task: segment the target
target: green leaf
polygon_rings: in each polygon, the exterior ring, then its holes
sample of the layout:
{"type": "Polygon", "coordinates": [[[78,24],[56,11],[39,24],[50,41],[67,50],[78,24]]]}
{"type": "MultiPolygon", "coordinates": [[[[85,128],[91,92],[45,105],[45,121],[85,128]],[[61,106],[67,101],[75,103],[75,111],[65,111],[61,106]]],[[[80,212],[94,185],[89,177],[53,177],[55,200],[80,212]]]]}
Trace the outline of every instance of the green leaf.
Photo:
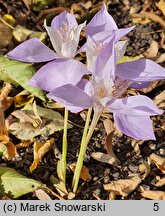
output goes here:
{"type": "Polygon", "coordinates": [[[44,101],[46,101],[46,97],[43,91],[35,87],[28,85],[27,83],[30,79],[35,73],[36,72],[34,66],[33,68],[32,64],[22,62],[9,59],[1,55],[0,56],[0,80],[5,80],[3,81],[11,83],[13,84],[22,86],[23,88],[31,93],[35,96],[39,98],[44,101]]]}
{"type": "Polygon", "coordinates": [[[119,64],[132,61],[137,60],[145,57],[142,55],[140,55],[138,56],[133,57],[129,56],[124,56],[116,62],[118,63],[116,64],[119,64]]]}
{"type": "Polygon", "coordinates": [[[4,167],[0,167],[0,197],[7,196],[8,196],[12,198],[17,198],[28,193],[33,192],[39,188],[40,188],[45,186],[40,182],[33,179],[27,178],[27,177],[22,175],[13,169],[12,168],[4,167]]]}

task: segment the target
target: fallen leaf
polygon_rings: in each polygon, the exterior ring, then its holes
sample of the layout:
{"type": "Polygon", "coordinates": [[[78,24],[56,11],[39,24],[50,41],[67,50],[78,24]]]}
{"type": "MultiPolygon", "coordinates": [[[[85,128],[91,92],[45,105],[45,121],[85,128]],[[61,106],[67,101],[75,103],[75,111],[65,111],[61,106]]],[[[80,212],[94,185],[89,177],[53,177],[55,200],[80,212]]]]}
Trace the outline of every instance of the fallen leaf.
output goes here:
{"type": "Polygon", "coordinates": [[[161,186],[165,185],[165,177],[161,179],[154,185],[157,187],[163,187],[161,186]]]}
{"type": "Polygon", "coordinates": [[[0,49],[7,47],[11,42],[12,38],[12,32],[10,28],[6,25],[4,23],[0,23],[0,49]]]}
{"type": "Polygon", "coordinates": [[[112,182],[108,184],[104,184],[104,186],[103,184],[104,190],[111,192],[112,192],[116,195],[120,195],[124,197],[126,197],[133,191],[134,191],[141,182],[141,177],[140,179],[139,175],[133,175],[135,176],[129,179],[122,179],[115,181],[110,181],[112,182]]]}
{"type": "Polygon", "coordinates": [[[154,22],[159,23],[164,29],[165,27],[165,22],[161,17],[157,15],[153,12],[149,12],[143,11],[142,13],[138,14],[131,14],[132,19],[133,18],[148,19],[152,20],[154,22]]]}
{"type": "Polygon", "coordinates": [[[119,163],[119,161],[115,159],[117,158],[113,156],[108,154],[105,154],[101,152],[93,152],[91,155],[91,157],[98,161],[103,163],[107,163],[113,165],[118,165],[119,163]]]}
{"type": "MultiPolygon", "coordinates": [[[[50,109],[43,108],[39,106],[36,106],[37,111],[42,121],[42,123],[41,127],[33,127],[35,126],[33,120],[35,121],[35,117],[32,104],[27,104],[23,109],[14,111],[11,115],[14,115],[17,119],[18,122],[12,123],[9,127],[10,132],[14,135],[19,139],[24,140],[30,140],[36,136],[41,135],[44,137],[47,137],[52,134],[56,131],[63,130],[64,125],[64,121],[62,115],[59,113],[50,109]]],[[[68,123],[68,129],[73,127],[72,126],[72,125],[68,123]]]]}
{"type": "Polygon", "coordinates": [[[139,170],[141,174],[141,175],[143,181],[149,174],[151,170],[151,168],[149,164],[147,162],[143,161],[143,163],[139,165],[139,170]]]}
{"type": "Polygon", "coordinates": [[[159,43],[154,40],[152,40],[150,46],[148,50],[144,53],[142,54],[147,58],[153,58],[157,56],[159,47],[158,44],[159,43]]]}
{"type": "Polygon", "coordinates": [[[4,167],[0,167],[0,197],[7,196],[15,199],[21,196],[34,191],[41,187],[44,187],[42,183],[33,179],[28,178],[22,175],[13,169],[12,168],[4,167]]]}
{"type": "Polygon", "coordinates": [[[35,87],[31,86],[27,84],[30,79],[35,73],[36,71],[32,64],[22,62],[9,59],[1,55],[0,56],[0,80],[5,80],[3,81],[11,83],[13,84],[22,86],[24,89],[31,93],[35,96],[39,98],[44,101],[46,100],[46,98],[45,93],[41,90],[35,87]]]}
{"type": "Polygon", "coordinates": [[[36,195],[39,200],[52,200],[48,194],[42,189],[37,189],[35,192],[36,195]]]}
{"type": "Polygon", "coordinates": [[[142,197],[154,200],[165,200],[165,192],[163,191],[155,191],[147,190],[141,193],[142,197]]]}
{"type": "Polygon", "coordinates": [[[34,100],[34,96],[30,94],[26,91],[23,91],[21,92],[14,97],[14,106],[17,107],[25,106],[27,104],[32,104],[33,100],[34,100]]]}
{"type": "Polygon", "coordinates": [[[156,5],[159,9],[164,15],[165,17],[165,1],[164,0],[160,0],[157,4],[156,2],[156,5]]]}
{"type": "Polygon", "coordinates": [[[34,143],[34,140],[32,139],[30,140],[24,140],[20,143],[15,145],[16,149],[19,149],[28,147],[34,143]]]}
{"type": "Polygon", "coordinates": [[[112,146],[112,141],[114,133],[114,131],[113,131],[107,135],[105,143],[105,147],[109,156],[112,156],[110,157],[114,159],[113,165],[115,163],[117,165],[121,164],[120,163],[119,159],[117,158],[113,151],[112,146]]]}
{"type": "Polygon", "coordinates": [[[18,153],[17,153],[15,145],[11,142],[9,141],[1,141],[0,144],[0,152],[3,152],[3,156],[8,160],[10,160],[15,157],[18,156],[18,153]]]}
{"type": "Polygon", "coordinates": [[[141,141],[133,139],[131,142],[132,147],[133,147],[136,154],[136,156],[140,155],[141,151],[140,150],[139,144],[140,145],[144,143],[144,140],[139,140],[141,141]]]}
{"type": "Polygon", "coordinates": [[[30,172],[34,171],[34,168],[35,170],[38,164],[41,160],[44,155],[48,152],[54,143],[54,139],[52,138],[49,140],[48,140],[40,142],[34,142],[33,153],[34,155],[34,159],[32,164],[29,169],[30,169],[30,172]]]}
{"type": "Polygon", "coordinates": [[[8,97],[9,92],[10,94],[11,89],[11,85],[9,83],[5,83],[4,87],[0,90],[0,108],[4,111],[8,109],[11,105],[13,101],[13,98],[12,97],[8,97]]]}
{"type": "MultiPolygon", "coordinates": [[[[82,169],[81,170],[80,178],[84,180],[84,181],[88,181],[91,180],[91,176],[89,172],[89,169],[85,166],[83,165],[82,169]]],[[[69,168],[73,171],[71,172],[74,172],[76,167],[76,163],[71,163],[73,164],[69,164],[69,168]]]]}
{"type": "Polygon", "coordinates": [[[165,90],[163,91],[154,98],[154,101],[156,105],[160,108],[165,108],[165,90]]]}
{"type": "Polygon", "coordinates": [[[30,30],[23,27],[19,25],[18,25],[14,28],[13,33],[13,35],[16,41],[20,43],[24,41],[28,38],[37,38],[41,41],[43,42],[46,38],[46,32],[39,32],[30,30]]]}
{"type": "Polygon", "coordinates": [[[159,156],[154,153],[153,152],[150,156],[151,162],[153,162],[158,168],[159,169],[165,174],[165,157],[163,157],[159,156]]]}
{"type": "Polygon", "coordinates": [[[156,63],[161,63],[165,62],[165,53],[163,53],[156,59],[156,63]]]}
{"type": "Polygon", "coordinates": [[[107,134],[109,134],[115,130],[115,128],[114,124],[111,119],[107,118],[104,120],[103,121],[104,127],[107,134]]]}

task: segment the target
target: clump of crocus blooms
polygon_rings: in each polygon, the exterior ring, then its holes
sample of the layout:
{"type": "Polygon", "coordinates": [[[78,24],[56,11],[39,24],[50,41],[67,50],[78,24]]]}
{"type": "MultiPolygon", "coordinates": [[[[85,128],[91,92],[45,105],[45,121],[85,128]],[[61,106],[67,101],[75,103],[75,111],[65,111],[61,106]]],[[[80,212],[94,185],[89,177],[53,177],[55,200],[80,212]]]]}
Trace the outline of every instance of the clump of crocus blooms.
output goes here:
{"type": "MultiPolygon", "coordinates": [[[[49,62],[39,69],[35,75],[29,80],[29,84],[44,90],[48,93],[48,97],[64,105],[66,113],[65,122],[67,121],[67,110],[76,113],[88,108],[88,113],[81,144],[80,151],[73,179],[73,192],[76,192],[81,170],[83,163],[83,159],[86,149],[102,111],[106,108],[113,112],[114,121],[117,127],[126,135],[136,139],[145,140],[155,139],[152,123],[151,116],[163,114],[162,110],[158,109],[151,99],[146,96],[142,95],[123,97],[125,90],[132,87],[139,89],[148,86],[150,82],[165,78],[165,69],[153,61],[146,59],[141,59],[129,62],[118,64],[118,60],[124,55],[128,41],[126,41],[120,39],[136,27],[134,26],[127,28],[119,29],[110,14],[107,11],[104,3],[102,8],[92,19],[88,24],[84,23],[79,25],[73,15],[64,11],[53,19],[50,26],[47,26],[45,21],[44,25],[50,38],[54,51],[49,48],[37,39],[31,39],[24,42],[5,55],[9,58],[26,62],[49,62]],[[86,43],[78,50],[79,39],[81,31],[85,27],[86,35],[86,43]],[[76,60],[75,57],[79,52],[85,52],[87,59],[87,66],[76,60]],[[91,113],[93,109],[94,114],[90,124],[91,113]],[[83,78],[86,74],[88,79],[83,78]]],[[[65,132],[65,154],[63,158],[64,170],[66,167],[66,151],[67,145],[65,132]]]]}

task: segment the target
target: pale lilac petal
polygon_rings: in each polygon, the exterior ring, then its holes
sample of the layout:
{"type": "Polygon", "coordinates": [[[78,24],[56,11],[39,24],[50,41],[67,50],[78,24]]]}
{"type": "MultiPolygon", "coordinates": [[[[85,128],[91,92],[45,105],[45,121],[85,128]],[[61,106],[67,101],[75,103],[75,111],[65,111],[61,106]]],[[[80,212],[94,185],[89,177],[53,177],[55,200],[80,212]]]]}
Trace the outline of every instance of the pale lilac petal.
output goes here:
{"type": "Polygon", "coordinates": [[[128,87],[131,88],[138,89],[142,89],[148,87],[149,86],[151,82],[134,82],[128,87]]]}
{"type": "Polygon", "coordinates": [[[97,13],[95,15],[92,19],[88,24],[86,27],[86,35],[91,37],[97,33],[105,31],[110,31],[118,28],[117,27],[117,26],[114,20],[111,15],[107,12],[106,6],[107,5],[103,4],[102,9],[97,13]]]}
{"type": "Polygon", "coordinates": [[[134,26],[126,28],[117,29],[116,33],[115,42],[119,41],[120,39],[126,35],[136,27],[137,26],[134,26]]]}
{"type": "Polygon", "coordinates": [[[88,108],[93,106],[93,102],[92,98],[91,98],[82,90],[76,86],[70,85],[72,84],[69,84],[65,85],[55,89],[48,94],[49,97],[58,102],[62,104],[66,107],[70,109],[73,113],[75,108],[76,112],[78,108],[80,110],[84,109],[88,109],[88,108]]]}
{"type": "Polygon", "coordinates": [[[125,54],[127,43],[128,45],[128,40],[124,40],[126,41],[119,41],[115,44],[116,56],[116,61],[117,61],[125,54]]]}
{"type": "Polygon", "coordinates": [[[83,75],[89,73],[85,65],[75,60],[71,59],[65,60],[67,59],[60,59],[51,62],[45,65],[41,68],[39,70],[31,79],[29,82],[29,84],[49,92],[60,86],[67,84],[71,84],[76,85],[80,80],[83,75]]]}
{"type": "Polygon", "coordinates": [[[100,79],[102,79],[106,81],[110,81],[115,79],[115,75],[116,59],[116,55],[114,45],[114,36],[109,43],[103,50],[99,55],[96,61],[95,68],[95,72],[94,70],[95,75],[98,75],[100,79]]]}
{"type": "Polygon", "coordinates": [[[137,60],[120,64],[117,65],[116,69],[116,73],[119,77],[123,79],[127,79],[132,80],[138,82],[150,82],[155,80],[164,79],[165,77],[165,69],[156,63],[151,60],[147,59],[140,59],[138,60],[137,60]]]}
{"type": "Polygon", "coordinates": [[[139,140],[154,140],[156,139],[154,133],[153,129],[152,122],[149,116],[133,116],[121,114],[115,113],[114,116],[114,120],[117,127],[126,135],[139,140]]]}
{"type": "Polygon", "coordinates": [[[55,52],[50,49],[43,43],[37,39],[36,38],[32,38],[22,43],[12,50],[6,54],[6,57],[16,60],[26,62],[45,62],[50,61],[54,59],[58,58],[58,57],[55,52]]]}
{"type": "Polygon", "coordinates": [[[87,84],[88,83],[90,82],[86,79],[82,78],[77,84],[76,86],[84,91],[85,88],[87,84]]]}
{"type": "Polygon", "coordinates": [[[49,36],[54,49],[58,55],[59,56],[63,58],[64,57],[61,52],[62,43],[63,43],[62,39],[58,31],[59,30],[57,30],[52,27],[47,26],[46,21],[45,19],[44,24],[44,26],[49,36]]]}
{"type": "Polygon", "coordinates": [[[139,116],[146,115],[150,116],[162,114],[163,112],[162,110],[158,109],[151,99],[146,96],[140,95],[136,95],[138,96],[132,96],[125,98],[117,99],[107,105],[107,108],[111,109],[114,113],[129,115],[135,115],[139,116]]]}
{"type": "Polygon", "coordinates": [[[74,16],[71,14],[65,11],[63,12],[58,15],[52,20],[51,25],[53,28],[58,29],[63,28],[65,26],[69,26],[67,27],[71,28],[78,25],[78,24],[74,16]]]}

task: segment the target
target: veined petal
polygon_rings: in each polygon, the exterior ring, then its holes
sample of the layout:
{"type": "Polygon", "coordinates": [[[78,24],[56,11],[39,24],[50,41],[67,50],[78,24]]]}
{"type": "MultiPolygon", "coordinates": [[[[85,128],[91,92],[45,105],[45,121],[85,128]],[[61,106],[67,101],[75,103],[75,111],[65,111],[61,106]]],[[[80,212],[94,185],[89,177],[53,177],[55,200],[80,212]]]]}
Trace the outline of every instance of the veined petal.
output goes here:
{"type": "Polygon", "coordinates": [[[116,73],[119,77],[123,79],[127,79],[132,80],[138,82],[150,82],[155,80],[164,79],[165,77],[165,69],[156,63],[151,60],[145,59],[140,59],[138,60],[137,60],[120,64],[119,63],[116,67],[116,73]]]}
{"type": "Polygon", "coordinates": [[[46,24],[46,19],[44,22],[44,26],[49,36],[54,49],[60,57],[65,57],[61,54],[62,40],[62,39],[58,31],[52,27],[48,27],[46,24]]]}
{"type": "Polygon", "coordinates": [[[158,115],[163,113],[163,110],[158,109],[151,99],[146,96],[140,95],[136,95],[138,96],[132,96],[125,98],[117,99],[107,105],[107,108],[111,109],[114,113],[129,115],[143,116],[149,116],[158,115]]]}
{"type": "Polygon", "coordinates": [[[154,140],[156,139],[154,133],[152,123],[152,121],[149,116],[132,116],[118,113],[114,113],[114,120],[117,127],[126,135],[139,140],[154,140]]]}
{"type": "Polygon", "coordinates": [[[111,40],[108,44],[102,51],[99,55],[96,61],[94,73],[96,75],[101,79],[105,80],[106,81],[111,81],[115,79],[115,75],[116,59],[116,55],[114,45],[114,38],[113,36],[111,40]]]}
{"type": "Polygon", "coordinates": [[[60,86],[67,84],[71,84],[76,85],[80,80],[83,75],[89,73],[85,65],[82,64],[82,63],[72,59],[60,59],[51,62],[45,65],[37,71],[37,73],[33,76],[29,82],[29,84],[49,92],[60,86]]]}
{"type": "Polygon", "coordinates": [[[111,15],[107,12],[106,6],[107,5],[103,4],[102,8],[99,12],[98,11],[92,19],[88,24],[86,27],[86,35],[91,37],[97,33],[99,32],[108,31],[112,30],[117,29],[117,26],[114,20],[111,15]]]}
{"type": "Polygon", "coordinates": [[[12,50],[6,54],[6,57],[16,60],[26,62],[45,62],[50,61],[54,59],[59,58],[56,54],[55,52],[50,49],[43,43],[37,39],[36,38],[32,38],[22,43],[12,50]]]}
{"type": "Polygon", "coordinates": [[[131,27],[125,28],[117,29],[116,33],[115,42],[119,41],[119,40],[131,31],[137,26],[133,26],[131,27]]]}
{"type": "Polygon", "coordinates": [[[61,13],[54,18],[51,23],[51,26],[56,29],[59,29],[64,27],[64,25],[69,26],[67,27],[71,28],[78,25],[78,24],[74,16],[66,11],[65,11],[61,13]]]}
{"type": "Polygon", "coordinates": [[[124,54],[126,50],[126,47],[128,43],[128,40],[124,40],[126,41],[119,41],[115,44],[116,56],[116,61],[118,61],[124,54]]]}
{"type": "Polygon", "coordinates": [[[55,89],[48,94],[48,96],[52,98],[54,100],[62,104],[66,107],[70,109],[71,109],[72,113],[73,112],[75,108],[75,110],[80,109],[80,110],[89,108],[90,107],[93,105],[93,100],[82,90],[76,86],[70,85],[72,84],[69,84],[62,86],[55,89]]]}

